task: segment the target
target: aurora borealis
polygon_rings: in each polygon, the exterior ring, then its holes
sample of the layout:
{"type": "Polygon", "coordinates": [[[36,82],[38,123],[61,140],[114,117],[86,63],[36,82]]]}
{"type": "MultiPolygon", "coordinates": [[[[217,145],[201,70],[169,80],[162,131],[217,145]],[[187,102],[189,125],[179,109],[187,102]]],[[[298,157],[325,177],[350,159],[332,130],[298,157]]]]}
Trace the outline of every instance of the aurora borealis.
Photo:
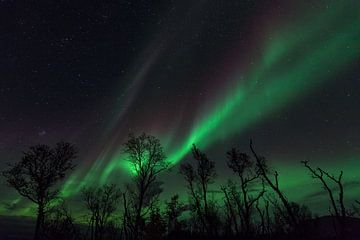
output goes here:
{"type": "MultiPolygon", "coordinates": [[[[313,184],[311,178],[299,162],[306,159],[333,172],[344,171],[348,200],[357,198],[360,178],[360,128],[359,124],[360,86],[360,3],[356,1],[320,1],[305,3],[301,1],[210,1],[191,1],[125,2],[114,1],[99,4],[61,3],[51,10],[45,2],[32,6],[1,3],[8,12],[0,15],[8,18],[13,8],[17,9],[16,21],[7,23],[8,31],[1,40],[6,48],[2,59],[1,114],[2,128],[0,137],[1,167],[20,158],[22,149],[39,142],[52,143],[62,139],[74,142],[80,151],[76,169],[62,185],[62,195],[76,204],[80,189],[84,186],[114,182],[122,185],[132,175],[131,168],[122,153],[122,144],[130,132],[146,132],[160,138],[174,171],[164,174],[165,189],[172,189],[169,194],[186,191],[176,169],[179,162],[190,160],[189,151],[194,142],[215,161],[220,183],[225,182],[230,175],[226,165],[225,151],[234,146],[248,152],[248,140],[252,137],[259,152],[269,159],[270,165],[279,170],[281,183],[291,199],[302,201],[323,211],[327,207],[318,200],[323,197],[320,186],[313,184]]],[[[0,207],[6,214],[29,214],[28,204],[6,187],[1,179],[0,191],[5,192],[3,202],[10,203],[0,207]]]]}

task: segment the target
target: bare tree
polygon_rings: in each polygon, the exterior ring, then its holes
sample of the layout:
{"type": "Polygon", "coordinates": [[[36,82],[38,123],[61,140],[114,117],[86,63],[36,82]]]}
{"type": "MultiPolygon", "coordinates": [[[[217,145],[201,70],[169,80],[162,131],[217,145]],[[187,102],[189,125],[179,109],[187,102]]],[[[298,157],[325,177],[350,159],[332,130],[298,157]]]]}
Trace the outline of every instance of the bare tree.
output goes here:
{"type": "Polygon", "coordinates": [[[181,164],[180,169],[180,174],[183,175],[187,183],[187,188],[189,189],[190,193],[197,216],[202,224],[202,228],[206,231],[208,235],[215,235],[214,230],[216,229],[213,223],[214,218],[209,216],[214,213],[210,213],[209,203],[208,198],[208,192],[210,184],[213,183],[216,176],[215,168],[215,164],[213,161],[209,160],[205,153],[201,152],[194,144],[192,148],[192,153],[196,163],[195,169],[191,164],[187,163],[181,164]]]}
{"type": "Polygon", "coordinates": [[[128,185],[127,192],[128,199],[127,200],[127,224],[129,225],[133,235],[133,239],[137,240],[142,237],[142,235],[144,224],[144,217],[148,214],[151,207],[156,202],[157,198],[162,191],[161,184],[157,179],[160,173],[168,169],[169,165],[167,161],[162,147],[159,140],[153,136],[144,133],[139,136],[129,135],[129,139],[124,145],[124,151],[128,157],[128,161],[131,163],[134,174],[133,179],[133,185],[128,185]]]}
{"type": "Polygon", "coordinates": [[[19,162],[14,165],[9,165],[10,169],[5,171],[2,173],[6,180],[9,186],[15,188],[20,195],[28,199],[37,205],[37,218],[34,239],[41,239],[45,217],[45,212],[53,200],[56,199],[59,193],[59,189],[55,186],[57,182],[64,178],[67,171],[72,170],[74,166],[71,160],[75,159],[77,151],[74,145],[64,142],[58,142],[54,148],[52,148],[47,145],[40,145],[32,146],[29,150],[25,152],[20,162],[19,162]]]}
{"type": "Polygon", "coordinates": [[[347,212],[344,203],[344,190],[342,180],[343,175],[343,171],[340,171],[340,173],[337,177],[318,167],[315,169],[310,166],[308,161],[302,161],[301,163],[309,170],[313,178],[318,179],[322,184],[324,188],[328,193],[330,200],[333,212],[333,213],[330,211],[331,214],[335,214],[336,219],[337,219],[340,224],[341,230],[341,234],[344,235],[345,233],[345,221],[347,216],[347,212]],[[338,199],[336,200],[332,189],[330,185],[326,180],[326,178],[331,181],[338,185],[339,195],[338,194],[338,199]]]}
{"type": "Polygon", "coordinates": [[[87,208],[90,212],[91,216],[89,221],[90,239],[93,240],[100,240],[104,238],[105,230],[109,224],[111,219],[111,215],[116,211],[118,203],[121,198],[121,194],[120,190],[113,183],[112,185],[105,185],[99,188],[83,188],[82,191],[83,200],[87,208]]]}
{"type": "Polygon", "coordinates": [[[278,173],[279,172],[275,171],[274,176],[274,180],[271,180],[269,174],[268,168],[266,164],[265,159],[257,154],[254,149],[252,142],[252,140],[250,140],[250,148],[256,160],[256,166],[258,170],[258,172],[262,177],[263,179],[277,195],[279,198],[285,209],[287,214],[286,219],[288,219],[288,224],[292,227],[296,226],[297,224],[297,220],[294,214],[290,204],[287,198],[283,192],[281,190],[279,186],[278,173]]]}
{"type": "Polygon", "coordinates": [[[249,155],[242,153],[235,148],[233,148],[227,152],[228,164],[229,168],[239,177],[240,181],[240,188],[242,199],[242,203],[243,207],[241,212],[242,216],[242,228],[243,232],[246,236],[249,235],[252,230],[251,227],[251,222],[254,205],[261,197],[266,192],[264,187],[254,195],[249,193],[251,189],[249,188],[253,184],[258,183],[259,177],[260,176],[259,172],[254,169],[254,164],[249,155]]]}

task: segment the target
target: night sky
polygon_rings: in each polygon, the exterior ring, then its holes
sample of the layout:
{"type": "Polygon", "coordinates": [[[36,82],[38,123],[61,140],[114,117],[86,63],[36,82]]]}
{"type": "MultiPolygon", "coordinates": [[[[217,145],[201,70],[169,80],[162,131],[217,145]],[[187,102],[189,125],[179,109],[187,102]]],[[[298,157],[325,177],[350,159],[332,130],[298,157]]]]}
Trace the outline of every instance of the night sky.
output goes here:
{"type": "MultiPolygon", "coordinates": [[[[235,146],[249,153],[248,142],[251,137],[259,154],[266,156],[271,166],[279,171],[281,184],[290,199],[308,204],[314,212],[326,211],[328,204],[326,194],[318,183],[314,182],[299,161],[308,159],[312,165],[323,167],[333,173],[344,170],[345,192],[348,201],[359,198],[360,164],[360,2],[355,0],[343,1],[276,1],[225,0],[87,1],[27,1],[1,0],[0,7],[0,169],[5,169],[6,163],[20,160],[23,151],[32,145],[40,143],[53,144],[62,139],[76,144],[79,149],[79,156],[76,161],[77,168],[62,184],[62,194],[80,210],[79,191],[84,186],[115,182],[121,186],[131,175],[131,170],[121,151],[129,133],[149,133],[159,138],[173,167],[172,171],[163,174],[161,178],[165,183],[164,199],[175,193],[185,193],[184,182],[178,174],[178,162],[192,160],[189,151],[192,143],[196,143],[216,164],[219,178],[213,188],[216,196],[217,187],[232,176],[226,164],[226,151],[235,146]]],[[[31,214],[32,208],[27,201],[21,199],[14,190],[7,188],[3,177],[0,181],[1,202],[0,211],[6,214],[31,214]]]]}

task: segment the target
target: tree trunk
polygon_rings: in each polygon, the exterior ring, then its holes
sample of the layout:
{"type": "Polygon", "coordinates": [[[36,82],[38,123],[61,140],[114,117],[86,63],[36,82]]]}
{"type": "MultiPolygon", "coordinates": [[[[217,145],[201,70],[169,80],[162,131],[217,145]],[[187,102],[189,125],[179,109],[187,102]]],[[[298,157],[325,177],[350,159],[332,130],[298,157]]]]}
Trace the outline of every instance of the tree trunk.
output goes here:
{"type": "Polygon", "coordinates": [[[39,203],[38,206],[38,213],[36,222],[36,226],[35,231],[34,240],[38,240],[42,239],[42,233],[44,222],[44,205],[43,203],[39,203]]]}
{"type": "Polygon", "coordinates": [[[140,239],[140,233],[141,217],[142,207],[144,199],[144,192],[145,191],[141,190],[139,201],[138,209],[137,210],[136,217],[135,221],[134,238],[136,240],[140,239]]]}
{"type": "Polygon", "coordinates": [[[126,225],[131,223],[127,223],[128,213],[127,203],[125,193],[123,193],[123,204],[124,208],[123,227],[124,235],[124,239],[128,239],[128,234],[127,230],[128,226],[129,225],[126,225]]]}
{"type": "Polygon", "coordinates": [[[205,228],[207,232],[207,234],[211,236],[213,235],[211,230],[213,230],[211,225],[211,218],[210,220],[208,212],[207,197],[207,192],[206,187],[204,182],[202,182],[203,199],[204,204],[204,208],[205,228]]]}
{"type": "Polygon", "coordinates": [[[241,185],[241,189],[243,197],[244,205],[244,217],[243,215],[245,231],[245,235],[247,238],[250,232],[250,209],[251,207],[248,201],[247,190],[248,192],[247,187],[244,179],[240,174],[241,185]]]}

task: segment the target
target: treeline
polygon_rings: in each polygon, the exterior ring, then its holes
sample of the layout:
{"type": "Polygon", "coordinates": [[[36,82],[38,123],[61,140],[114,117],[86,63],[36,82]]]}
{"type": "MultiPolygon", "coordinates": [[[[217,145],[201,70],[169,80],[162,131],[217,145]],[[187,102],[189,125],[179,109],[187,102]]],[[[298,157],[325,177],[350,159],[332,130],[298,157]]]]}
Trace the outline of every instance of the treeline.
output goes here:
{"type": "MultiPolygon", "coordinates": [[[[108,184],[98,187],[86,187],[81,190],[81,199],[87,210],[86,224],[79,224],[71,215],[65,200],[61,199],[58,184],[76,166],[72,163],[77,154],[76,146],[62,141],[52,148],[46,145],[37,145],[24,152],[23,158],[3,172],[8,185],[37,206],[36,223],[34,239],[82,239],[99,240],[116,239],[133,240],[154,239],[308,239],[321,239],[319,232],[320,218],[314,217],[308,207],[290,200],[281,189],[278,172],[268,166],[265,158],[257,153],[251,141],[249,147],[249,154],[232,147],[226,154],[228,166],[235,176],[219,189],[212,187],[216,178],[215,162],[209,159],[207,155],[194,145],[191,149],[194,161],[190,163],[182,163],[177,170],[183,177],[187,189],[188,201],[181,201],[178,195],[174,195],[167,202],[160,201],[159,197],[163,190],[159,176],[170,168],[174,168],[168,163],[163,149],[158,139],[145,133],[138,136],[130,135],[123,149],[132,165],[133,176],[130,182],[123,186],[108,184]],[[221,192],[222,197],[216,200],[210,197],[213,190],[221,192]]],[[[327,239],[346,239],[352,237],[351,221],[360,215],[360,202],[356,202],[350,207],[345,206],[344,199],[343,172],[336,176],[320,168],[313,168],[309,162],[301,162],[315,180],[320,182],[329,197],[329,213],[331,224],[327,224],[327,239]]]]}

